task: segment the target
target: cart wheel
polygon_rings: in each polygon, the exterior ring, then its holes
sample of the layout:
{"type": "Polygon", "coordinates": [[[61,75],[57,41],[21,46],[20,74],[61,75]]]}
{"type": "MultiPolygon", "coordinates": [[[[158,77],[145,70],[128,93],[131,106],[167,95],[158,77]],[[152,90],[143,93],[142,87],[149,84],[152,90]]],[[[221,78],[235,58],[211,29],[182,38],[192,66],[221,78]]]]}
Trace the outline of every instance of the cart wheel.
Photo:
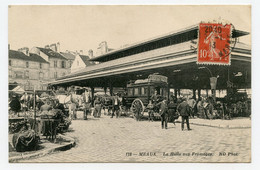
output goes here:
{"type": "Polygon", "coordinates": [[[135,119],[139,111],[140,114],[139,116],[141,116],[142,118],[144,111],[144,107],[143,102],[139,99],[135,99],[132,103],[131,108],[131,110],[134,114],[135,119]]]}

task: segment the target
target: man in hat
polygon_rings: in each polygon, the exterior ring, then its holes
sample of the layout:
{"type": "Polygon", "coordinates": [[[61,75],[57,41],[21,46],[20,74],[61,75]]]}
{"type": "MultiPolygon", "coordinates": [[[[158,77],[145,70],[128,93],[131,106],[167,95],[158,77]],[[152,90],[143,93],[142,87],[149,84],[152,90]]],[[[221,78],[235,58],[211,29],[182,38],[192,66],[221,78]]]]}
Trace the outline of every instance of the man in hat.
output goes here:
{"type": "Polygon", "coordinates": [[[159,108],[159,113],[161,117],[161,124],[163,130],[164,128],[167,129],[168,117],[167,108],[168,110],[167,105],[167,101],[165,96],[163,100],[164,101],[159,102],[157,105],[159,108]]]}
{"type": "Polygon", "coordinates": [[[189,106],[187,102],[187,99],[185,98],[183,98],[181,103],[179,105],[177,109],[180,114],[182,118],[181,128],[183,132],[184,128],[184,122],[186,119],[187,128],[188,130],[192,130],[190,129],[189,120],[190,110],[189,106]]]}

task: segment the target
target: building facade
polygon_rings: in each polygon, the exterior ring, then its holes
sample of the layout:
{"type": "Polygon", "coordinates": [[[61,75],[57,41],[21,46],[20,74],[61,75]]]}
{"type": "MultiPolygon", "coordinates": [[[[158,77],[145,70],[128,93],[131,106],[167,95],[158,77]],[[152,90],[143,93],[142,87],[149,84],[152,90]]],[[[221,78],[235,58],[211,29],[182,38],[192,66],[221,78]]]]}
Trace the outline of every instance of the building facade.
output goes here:
{"type": "Polygon", "coordinates": [[[42,57],[45,61],[49,62],[49,72],[48,76],[50,82],[51,81],[55,80],[55,79],[66,75],[70,73],[70,67],[69,60],[59,53],[58,50],[57,46],[54,44],[50,45],[45,46],[45,48],[37,47],[33,47],[30,51],[30,53],[36,54],[42,57]]]}
{"type": "Polygon", "coordinates": [[[46,84],[49,80],[49,62],[48,62],[38,55],[36,54],[29,53],[29,49],[28,48],[24,48],[17,51],[13,50],[9,50],[9,65],[8,69],[9,73],[9,84],[17,83],[20,86],[25,90],[34,90],[32,89],[40,90],[44,90],[48,89],[46,84]]]}

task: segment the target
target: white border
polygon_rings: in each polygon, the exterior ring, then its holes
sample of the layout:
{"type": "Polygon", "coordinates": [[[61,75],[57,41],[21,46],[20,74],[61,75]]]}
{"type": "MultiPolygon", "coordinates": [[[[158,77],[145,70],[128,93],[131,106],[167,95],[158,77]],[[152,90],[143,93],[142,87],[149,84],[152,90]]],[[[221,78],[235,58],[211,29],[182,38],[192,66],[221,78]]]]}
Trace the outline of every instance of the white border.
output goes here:
{"type": "Polygon", "coordinates": [[[260,46],[259,41],[260,43],[260,21],[258,16],[260,15],[260,3],[256,0],[211,0],[210,2],[205,0],[196,0],[196,4],[194,0],[175,0],[174,4],[171,0],[149,0],[142,2],[138,0],[129,0],[125,1],[119,0],[65,0],[59,0],[55,1],[51,0],[1,0],[0,11],[1,22],[0,31],[0,43],[1,55],[0,59],[1,67],[1,80],[2,82],[0,87],[1,91],[1,117],[0,121],[1,137],[0,143],[1,151],[0,168],[4,170],[9,169],[50,169],[62,169],[64,170],[73,168],[74,169],[140,169],[181,169],[197,169],[201,170],[206,169],[228,169],[235,168],[236,170],[245,169],[259,169],[260,155],[260,142],[259,134],[260,124],[258,123],[260,116],[260,106],[258,101],[260,101],[260,79],[257,75],[260,71],[260,51],[258,50],[260,46]],[[106,4],[110,5],[117,4],[143,4],[141,5],[150,4],[156,4],[165,5],[169,4],[178,5],[182,5],[193,4],[198,5],[205,4],[218,5],[223,4],[227,5],[252,4],[252,67],[253,71],[252,82],[252,88],[253,92],[252,96],[253,100],[252,104],[253,108],[252,125],[252,164],[229,164],[209,164],[194,163],[184,164],[160,164],[156,163],[152,164],[82,164],[8,164],[8,140],[7,138],[8,134],[7,123],[8,118],[6,113],[7,109],[8,83],[8,57],[7,47],[8,41],[8,5],[33,5],[31,4],[39,5],[43,4],[48,5],[56,5],[60,4],[71,5],[83,4],[81,5],[94,4],[106,4]]]}

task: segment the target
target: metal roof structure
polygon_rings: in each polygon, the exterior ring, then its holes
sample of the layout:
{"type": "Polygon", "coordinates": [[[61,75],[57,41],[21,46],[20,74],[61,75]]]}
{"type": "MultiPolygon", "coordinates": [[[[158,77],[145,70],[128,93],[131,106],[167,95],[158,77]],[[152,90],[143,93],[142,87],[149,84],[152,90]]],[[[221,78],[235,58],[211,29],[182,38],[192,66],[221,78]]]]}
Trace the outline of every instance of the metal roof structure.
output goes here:
{"type": "MultiPolygon", "coordinates": [[[[208,80],[210,76],[207,70],[202,68],[203,66],[196,64],[197,58],[197,49],[194,45],[194,40],[196,42],[198,31],[198,26],[192,26],[192,27],[158,37],[138,43],[116,50],[111,51],[92,60],[97,61],[102,61],[109,60],[99,64],[90,66],[82,70],[57,79],[56,81],[48,83],[51,85],[58,86],[67,86],[74,85],[94,87],[109,87],[111,84],[116,87],[125,87],[129,80],[136,80],[142,78],[147,78],[148,74],[158,73],[167,76],[169,79],[169,85],[174,88],[193,88],[196,80],[198,86],[205,89],[210,87],[208,80]],[[147,45],[152,42],[160,42],[161,46],[157,46],[153,44],[147,45]],[[198,77],[200,78],[195,80],[194,77],[198,77]],[[182,34],[186,36],[178,36],[182,34]],[[122,52],[128,50],[128,52],[122,52]],[[114,58],[110,56],[116,56],[114,58]]],[[[240,80],[239,77],[234,78],[234,81],[239,81],[242,87],[251,87],[251,50],[249,45],[237,42],[231,53],[231,66],[218,66],[214,65],[210,66],[205,66],[211,69],[214,74],[220,76],[217,89],[224,89],[226,86],[226,82],[234,73],[243,72],[243,80],[240,80]]],[[[233,33],[233,37],[237,37],[249,34],[243,31],[236,30],[233,33]]]]}
{"type": "MultiPolygon", "coordinates": [[[[189,27],[175,31],[165,34],[155,37],[139,42],[129,45],[120,48],[115,50],[113,50],[101,55],[90,59],[90,60],[95,61],[107,61],[106,58],[112,58],[112,59],[133,55],[133,53],[127,51],[132,51],[136,49],[137,48],[142,48],[148,46],[152,46],[152,49],[155,49],[163,47],[169,45],[178,44],[178,43],[192,40],[197,39],[198,35],[198,25],[194,25],[189,27]],[[168,42],[161,45],[157,44],[161,42],[168,42]],[[115,56],[119,54],[121,55],[117,56],[115,56]]],[[[238,30],[233,30],[232,37],[234,38],[242,36],[249,34],[250,33],[238,30]]],[[[152,50],[148,48],[144,51],[147,51],[152,50]]],[[[140,52],[141,51],[137,51],[136,53],[140,52]]]]}

